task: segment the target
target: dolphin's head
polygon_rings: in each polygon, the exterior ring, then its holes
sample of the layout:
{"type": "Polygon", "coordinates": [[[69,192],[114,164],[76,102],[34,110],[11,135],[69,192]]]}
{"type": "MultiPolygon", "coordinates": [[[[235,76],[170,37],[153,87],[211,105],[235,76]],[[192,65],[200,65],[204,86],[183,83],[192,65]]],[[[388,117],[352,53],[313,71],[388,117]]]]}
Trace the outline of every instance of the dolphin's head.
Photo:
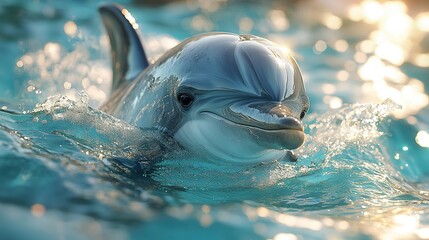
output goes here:
{"type": "Polygon", "coordinates": [[[180,113],[172,131],[176,140],[185,148],[194,150],[212,158],[243,163],[267,162],[283,158],[289,150],[295,149],[302,145],[305,139],[304,129],[302,120],[309,107],[309,101],[306,94],[300,70],[290,53],[284,48],[265,39],[249,35],[217,34],[210,34],[193,38],[185,42],[170,60],[175,62],[169,65],[171,71],[177,73],[178,82],[173,86],[172,93],[174,99],[175,111],[180,113]]]}

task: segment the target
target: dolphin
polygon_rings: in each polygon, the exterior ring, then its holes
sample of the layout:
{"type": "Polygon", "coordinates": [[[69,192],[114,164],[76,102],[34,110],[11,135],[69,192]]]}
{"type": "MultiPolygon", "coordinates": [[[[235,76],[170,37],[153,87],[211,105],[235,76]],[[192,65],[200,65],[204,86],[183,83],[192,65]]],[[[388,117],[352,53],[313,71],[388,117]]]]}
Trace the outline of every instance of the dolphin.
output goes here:
{"type": "Polygon", "coordinates": [[[167,52],[152,64],[148,62],[136,21],[127,10],[116,4],[100,6],[99,11],[110,40],[113,71],[112,96],[102,107],[101,110],[118,118],[144,129],[156,129],[171,136],[179,145],[188,151],[207,159],[226,162],[250,164],[286,159],[290,155],[289,151],[297,148],[305,142],[305,135],[302,120],[309,108],[309,99],[306,93],[301,71],[289,50],[263,38],[247,34],[217,33],[202,34],[189,38],[167,52]]]}

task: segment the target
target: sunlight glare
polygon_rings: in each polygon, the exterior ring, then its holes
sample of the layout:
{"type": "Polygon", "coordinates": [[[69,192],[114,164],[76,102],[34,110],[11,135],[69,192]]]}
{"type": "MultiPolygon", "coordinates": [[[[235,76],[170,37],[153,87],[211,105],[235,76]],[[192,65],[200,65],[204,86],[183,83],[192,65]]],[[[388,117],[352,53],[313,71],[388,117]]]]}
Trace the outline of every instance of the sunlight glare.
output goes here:
{"type": "Polygon", "coordinates": [[[127,9],[122,9],[122,11],[121,11],[123,15],[128,21],[132,26],[134,29],[138,29],[138,25],[135,19],[127,9]]]}
{"type": "Polygon", "coordinates": [[[334,15],[331,13],[324,13],[321,20],[324,25],[329,28],[333,30],[337,30],[340,29],[343,24],[342,19],[334,15]]]}
{"type": "Polygon", "coordinates": [[[321,40],[318,40],[315,44],[313,48],[314,52],[317,54],[319,54],[323,52],[327,49],[327,45],[325,41],[321,40]]]}
{"type": "Polygon", "coordinates": [[[421,130],[417,133],[417,134],[415,138],[416,143],[422,147],[429,148],[429,133],[427,131],[421,130]]]}
{"type": "Polygon", "coordinates": [[[361,9],[360,5],[354,4],[350,6],[348,10],[348,17],[353,21],[357,21],[355,22],[362,20],[363,18],[362,7],[361,9]]]}
{"type": "Polygon", "coordinates": [[[429,67],[429,54],[425,53],[427,54],[416,54],[416,56],[414,58],[414,64],[418,66],[419,67],[425,68],[429,67]]]}
{"type": "Polygon", "coordinates": [[[359,48],[362,52],[367,53],[367,54],[370,53],[374,52],[374,51],[376,47],[376,45],[374,41],[367,39],[363,41],[358,44],[359,48]]]}
{"type": "Polygon", "coordinates": [[[374,23],[378,21],[382,18],[383,14],[383,9],[382,4],[377,1],[369,0],[365,0],[367,1],[362,2],[361,6],[363,15],[363,18],[364,22],[369,23],[374,23]]]}
{"type": "Polygon", "coordinates": [[[340,108],[343,104],[343,102],[341,98],[334,96],[325,96],[323,99],[324,103],[328,105],[330,109],[336,109],[340,108]]]}
{"type": "Polygon", "coordinates": [[[23,67],[24,64],[23,61],[19,60],[16,62],[16,66],[19,68],[23,67]]]}
{"type": "Polygon", "coordinates": [[[429,32],[429,12],[425,12],[418,14],[416,18],[416,25],[419,30],[423,32],[429,32]]]}
{"type": "Polygon", "coordinates": [[[334,94],[336,90],[336,86],[333,84],[325,83],[327,84],[323,84],[322,86],[322,90],[324,94],[329,94],[327,95],[334,94]]]}
{"type": "Polygon", "coordinates": [[[64,24],[64,31],[68,36],[72,37],[76,35],[77,33],[78,28],[77,27],[76,23],[72,22],[74,21],[69,21],[64,24]]]}
{"type": "Polygon", "coordinates": [[[252,19],[247,17],[244,17],[239,20],[239,24],[240,32],[247,32],[245,33],[251,32],[251,31],[253,28],[254,23],[252,19]]]}
{"type": "Polygon", "coordinates": [[[429,227],[425,227],[423,228],[417,229],[416,233],[418,238],[423,239],[429,239],[429,227]]]}
{"type": "Polygon", "coordinates": [[[405,53],[403,49],[399,46],[395,44],[390,43],[379,44],[375,50],[375,55],[381,58],[382,59],[386,60],[393,64],[398,66],[403,64],[405,60],[405,53]]]}
{"type": "Polygon", "coordinates": [[[298,240],[299,238],[295,235],[291,233],[280,233],[276,235],[275,235],[273,239],[274,240],[298,240]]]}
{"type": "Polygon", "coordinates": [[[389,34],[389,37],[404,38],[411,32],[413,25],[413,19],[408,15],[404,13],[394,13],[396,12],[389,14],[384,18],[381,21],[379,25],[381,30],[386,34],[389,34]]]}
{"type": "Polygon", "coordinates": [[[56,43],[48,42],[44,47],[44,52],[45,56],[50,58],[51,60],[56,62],[60,60],[61,54],[60,55],[61,48],[60,44],[56,43]]]}
{"type": "Polygon", "coordinates": [[[32,204],[31,211],[32,215],[38,217],[42,217],[45,213],[45,209],[44,205],[40,204],[34,204],[33,206],[32,204]]]}
{"type": "Polygon", "coordinates": [[[335,40],[334,47],[338,52],[343,52],[347,51],[347,50],[349,46],[348,42],[346,40],[340,39],[336,41],[335,40]]]}
{"type": "Polygon", "coordinates": [[[406,84],[408,79],[406,75],[397,67],[393,66],[389,65],[391,66],[386,66],[385,71],[385,76],[387,80],[396,84],[406,84]]]}
{"type": "Polygon", "coordinates": [[[288,29],[289,27],[289,22],[285,15],[284,11],[280,10],[270,10],[268,13],[268,18],[270,19],[271,23],[271,24],[276,31],[284,31],[288,29]]]}
{"type": "Polygon", "coordinates": [[[372,81],[384,81],[384,73],[383,71],[385,67],[385,64],[377,57],[373,56],[369,58],[367,62],[358,69],[358,74],[363,80],[372,81]]]}
{"type": "Polygon", "coordinates": [[[337,72],[336,77],[338,81],[347,81],[349,78],[349,73],[345,70],[341,70],[337,72]]]}

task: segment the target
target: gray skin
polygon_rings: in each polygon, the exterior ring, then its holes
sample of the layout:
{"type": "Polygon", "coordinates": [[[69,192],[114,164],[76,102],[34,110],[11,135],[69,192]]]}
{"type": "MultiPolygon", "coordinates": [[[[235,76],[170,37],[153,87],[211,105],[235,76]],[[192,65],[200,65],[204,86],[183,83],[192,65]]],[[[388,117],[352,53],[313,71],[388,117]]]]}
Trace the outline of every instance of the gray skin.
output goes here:
{"type": "Polygon", "coordinates": [[[111,41],[114,72],[113,92],[112,97],[101,109],[106,112],[129,123],[145,128],[160,130],[170,135],[184,148],[207,159],[240,163],[258,163],[279,160],[287,157],[287,150],[295,149],[303,144],[305,137],[302,120],[309,107],[309,100],[306,93],[300,69],[288,50],[268,40],[250,35],[239,35],[227,33],[212,33],[195,36],[186,40],[167,52],[153,64],[148,64],[138,33],[133,28],[133,22],[124,19],[122,8],[116,5],[106,5],[100,11],[111,41]]]}

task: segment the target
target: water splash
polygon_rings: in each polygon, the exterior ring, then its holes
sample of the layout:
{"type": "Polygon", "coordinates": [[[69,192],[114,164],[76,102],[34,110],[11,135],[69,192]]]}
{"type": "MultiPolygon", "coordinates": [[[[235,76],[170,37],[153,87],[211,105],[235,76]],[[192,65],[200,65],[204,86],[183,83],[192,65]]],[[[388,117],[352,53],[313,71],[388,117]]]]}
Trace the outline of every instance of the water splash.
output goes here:
{"type": "MultiPolygon", "coordinates": [[[[80,92],[78,101],[74,101],[65,96],[59,95],[48,97],[46,101],[36,105],[34,109],[29,113],[34,116],[33,122],[51,125],[55,132],[72,139],[94,154],[102,158],[108,156],[116,156],[129,158],[133,158],[137,156],[148,158],[156,157],[156,154],[161,155],[161,150],[171,143],[169,139],[155,130],[143,129],[129,124],[88,106],[88,95],[84,92],[80,92]],[[72,127],[67,128],[70,123],[72,127]]],[[[172,143],[171,147],[176,146],[172,143]]]]}
{"type": "Polygon", "coordinates": [[[20,58],[16,63],[18,72],[24,80],[23,87],[19,94],[21,104],[31,105],[48,97],[55,94],[61,94],[76,101],[79,97],[79,92],[85,90],[89,96],[89,103],[93,106],[98,106],[107,99],[107,95],[110,90],[111,71],[106,57],[95,58],[108,52],[103,49],[108,49],[108,41],[104,37],[97,40],[91,37],[86,37],[85,41],[77,42],[70,52],[63,46],[58,43],[51,42],[46,43],[42,49],[32,52],[27,53],[20,58]]]}
{"type": "MultiPolygon", "coordinates": [[[[314,180],[308,185],[310,190],[315,182],[321,186],[327,183],[326,189],[333,184],[327,182],[334,181],[343,182],[342,188],[357,192],[361,192],[363,196],[369,196],[377,198],[386,194],[400,194],[392,185],[390,178],[395,174],[380,152],[378,146],[383,144],[379,137],[385,133],[379,129],[385,118],[401,107],[389,99],[380,104],[359,104],[347,105],[335,110],[320,114],[312,114],[307,121],[308,129],[307,139],[305,144],[295,152],[299,159],[295,164],[277,162],[272,166],[265,181],[260,182],[261,186],[272,186],[279,185],[284,187],[290,185],[293,178],[311,176],[314,180]],[[347,172],[351,175],[361,175],[356,177],[362,183],[350,185],[349,178],[342,175],[336,176],[338,172],[347,172]],[[360,188],[365,185],[365,189],[360,188]]],[[[353,196],[341,196],[337,195],[331,196],[329,194],[324,197],[334,202],[338,199],[338,201],[354,201],[353,196]]],[[[292,190],[297,193],[297,188],[292,190]]]]}
{"type": "Polygon", "coordinates": [[[385,118],[395,111],[401,109],[399,105],[389,99],[380,104],[360,104],[346,105],[339,109],[330,111],[320,115],[315,115],[309,116],[308,123],[308,131],[306,144],[297,151],[300,156],[305,159],[321,151],[323,152],[326,161],[340,154],[347,148],[353,146],[357,146],[361,149],[377,143],[377,139],[384,134],[378,126],[385,118]]]}
{"type": "Polygon", "coordinates": [[[84,111],[89,107],[88,102],[89,104],[89,95],[83,91],[79,93],[79,97],[77,101],[74,101],[65,96],[60,95],[60,94],[48,97],[44,102],[36,104],[36,105],[31,113],[43,112],[47,114],[53,114],[54,120],[65,119],[61,114],[55,114],[57,110],[62,109],[73,110],[73,109],[77,110],[84,111]]]}

